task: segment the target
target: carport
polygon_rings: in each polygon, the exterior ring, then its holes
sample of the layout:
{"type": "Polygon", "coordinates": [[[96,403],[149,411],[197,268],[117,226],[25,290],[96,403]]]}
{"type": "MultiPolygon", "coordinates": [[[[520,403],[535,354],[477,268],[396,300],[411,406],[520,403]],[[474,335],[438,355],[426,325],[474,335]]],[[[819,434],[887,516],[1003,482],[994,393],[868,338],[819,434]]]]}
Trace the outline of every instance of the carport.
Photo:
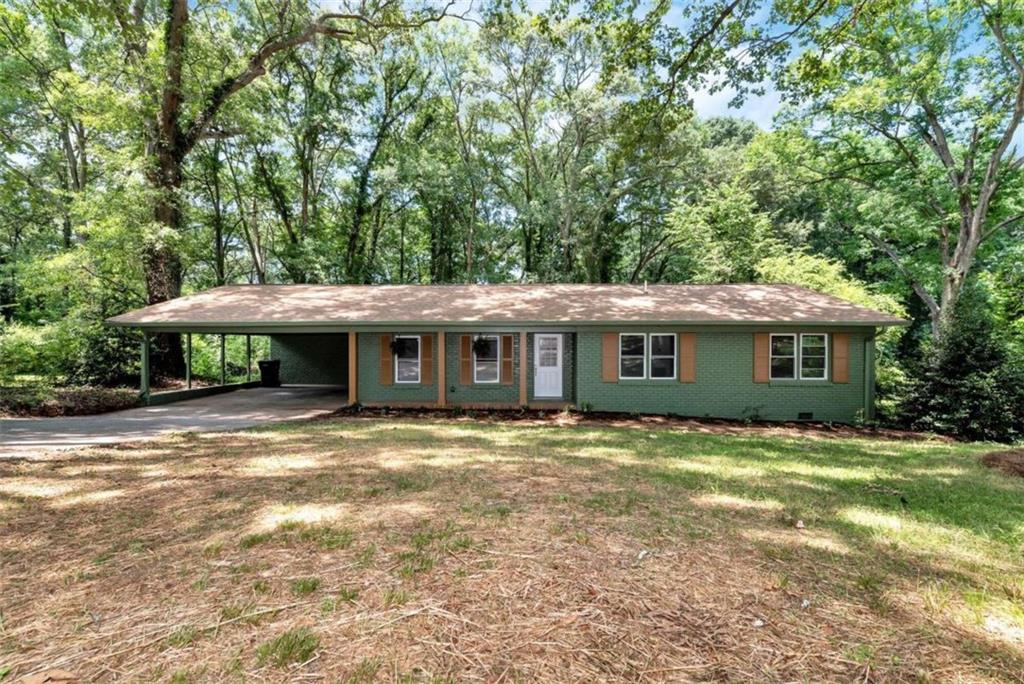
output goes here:
{"type": "Polygon", "coordinates": [[[144,405],[156,405],[260,386],[259,378],[253,378],[252,336],[267,336],[270,341],[270,358],[281,360],[281,385],[329,388],[345,392],[345,403],[355,403],[356,346],[355,333],[335,322],[294,320],[289,317],[290,312],[263,306],[248,295],[246,287],[234,286],[171,301],[108,319],[107,325],[141,330],[140,397],[144,405]],[[154,336],[165,333],[182,335],[185,357],[185,389],[153,393],[151,383],[151,354],[154,336]],[[193,335],[219,336],[220,385],[193,387],[193,335]],[[245,337],[246,376],[243,382],[227,383],[226,339],[232,335],[245,337]]]}

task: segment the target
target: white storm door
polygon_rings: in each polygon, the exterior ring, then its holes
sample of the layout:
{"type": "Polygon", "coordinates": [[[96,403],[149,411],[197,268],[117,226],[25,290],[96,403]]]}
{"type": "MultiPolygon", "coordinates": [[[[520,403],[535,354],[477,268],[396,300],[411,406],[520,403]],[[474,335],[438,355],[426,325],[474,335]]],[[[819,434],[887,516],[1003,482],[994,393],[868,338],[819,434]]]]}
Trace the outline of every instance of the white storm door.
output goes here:
{"type": "Polygon", "coordinates": [[[537,334],[533,337],[535,341],[534,360],[535,366],[534,397],[562,397],[562,344],[563,336],[559,334],[537,334]]]}

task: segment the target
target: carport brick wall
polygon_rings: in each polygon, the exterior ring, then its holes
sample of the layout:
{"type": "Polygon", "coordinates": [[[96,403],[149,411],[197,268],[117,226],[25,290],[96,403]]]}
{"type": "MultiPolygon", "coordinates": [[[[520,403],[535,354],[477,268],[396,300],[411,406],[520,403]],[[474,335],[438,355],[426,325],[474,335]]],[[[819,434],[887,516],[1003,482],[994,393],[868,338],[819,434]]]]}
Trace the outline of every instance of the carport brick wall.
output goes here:
{"type": "Polygon", "coordinates": [[[283,384],[347,385],[347,336],[343,334],[289,334],[270,336],[270,358],[281,360],[281,380],[283,384]]]}
{"type": "MultiPolygon", "coordinates": [[[[696,343],[696,383],[681,383],[676,380],[623,380],[613,383],[602,382],[602,331],[584,331],[577,334],[577,402],[596,410],[637,413],[674,414],[687,416],[784,420],[796,420],[801,412],[812,412],[814,420],[848,422],[856,420],[864,411],[864,350],[868,335],[863,332],[851,332],[849,352],[849,383],[837,384],[827,381],[782,381],[763,384],[753,382],[753,332],[698,332],[696,343]]],[[[656,327],[645,332],[659,332],[656,327]]]]}

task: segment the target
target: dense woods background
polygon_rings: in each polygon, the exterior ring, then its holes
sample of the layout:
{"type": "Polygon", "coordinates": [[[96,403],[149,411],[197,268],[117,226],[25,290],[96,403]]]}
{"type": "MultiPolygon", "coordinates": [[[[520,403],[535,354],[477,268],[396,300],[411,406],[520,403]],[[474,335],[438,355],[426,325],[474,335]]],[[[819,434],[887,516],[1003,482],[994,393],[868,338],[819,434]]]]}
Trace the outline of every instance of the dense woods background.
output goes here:
{"type": "MultiPolygon", "coordinates": [[[[223,283],[674,282],[788,281],[807,285],[912,319],[910,329],[887,332],[881,340],[879,381],[882,420],[972,437],[1014,439],[1024,435],[1024,143],[1024,6],[1011,0],[916,3],[888,1],[631,3],[603,0],[572,4],[404,5],[395,0],[358,3],[245,0],[2,0],[0,27],[0,384],[122,384],[137,378],[137,338],[102,326],[105,316],[223,283]],[[698,119],[692,99],[725,88],[741,97],[770,86],[785,100],[771,131],[737,118],[698,119]]],[[[182,372],[180,340],[161,338],[158,367],[168,378],[182,372]]],[[[198,341],[199,373],[215,374],[214,348],[198,341]]]]}

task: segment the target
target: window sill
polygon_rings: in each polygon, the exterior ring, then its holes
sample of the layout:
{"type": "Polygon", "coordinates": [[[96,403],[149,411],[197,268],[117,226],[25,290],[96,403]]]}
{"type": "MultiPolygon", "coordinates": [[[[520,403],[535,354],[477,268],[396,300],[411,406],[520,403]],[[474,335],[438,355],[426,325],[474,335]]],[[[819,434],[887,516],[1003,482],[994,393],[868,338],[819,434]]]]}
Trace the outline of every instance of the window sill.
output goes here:
{"type": "Polygon", "coordinates": [[[832,386],[834,383],[827,379],[778,379],[769,381],[770,386],[775,387],[794,387],[823,386],[832,386]]]}

